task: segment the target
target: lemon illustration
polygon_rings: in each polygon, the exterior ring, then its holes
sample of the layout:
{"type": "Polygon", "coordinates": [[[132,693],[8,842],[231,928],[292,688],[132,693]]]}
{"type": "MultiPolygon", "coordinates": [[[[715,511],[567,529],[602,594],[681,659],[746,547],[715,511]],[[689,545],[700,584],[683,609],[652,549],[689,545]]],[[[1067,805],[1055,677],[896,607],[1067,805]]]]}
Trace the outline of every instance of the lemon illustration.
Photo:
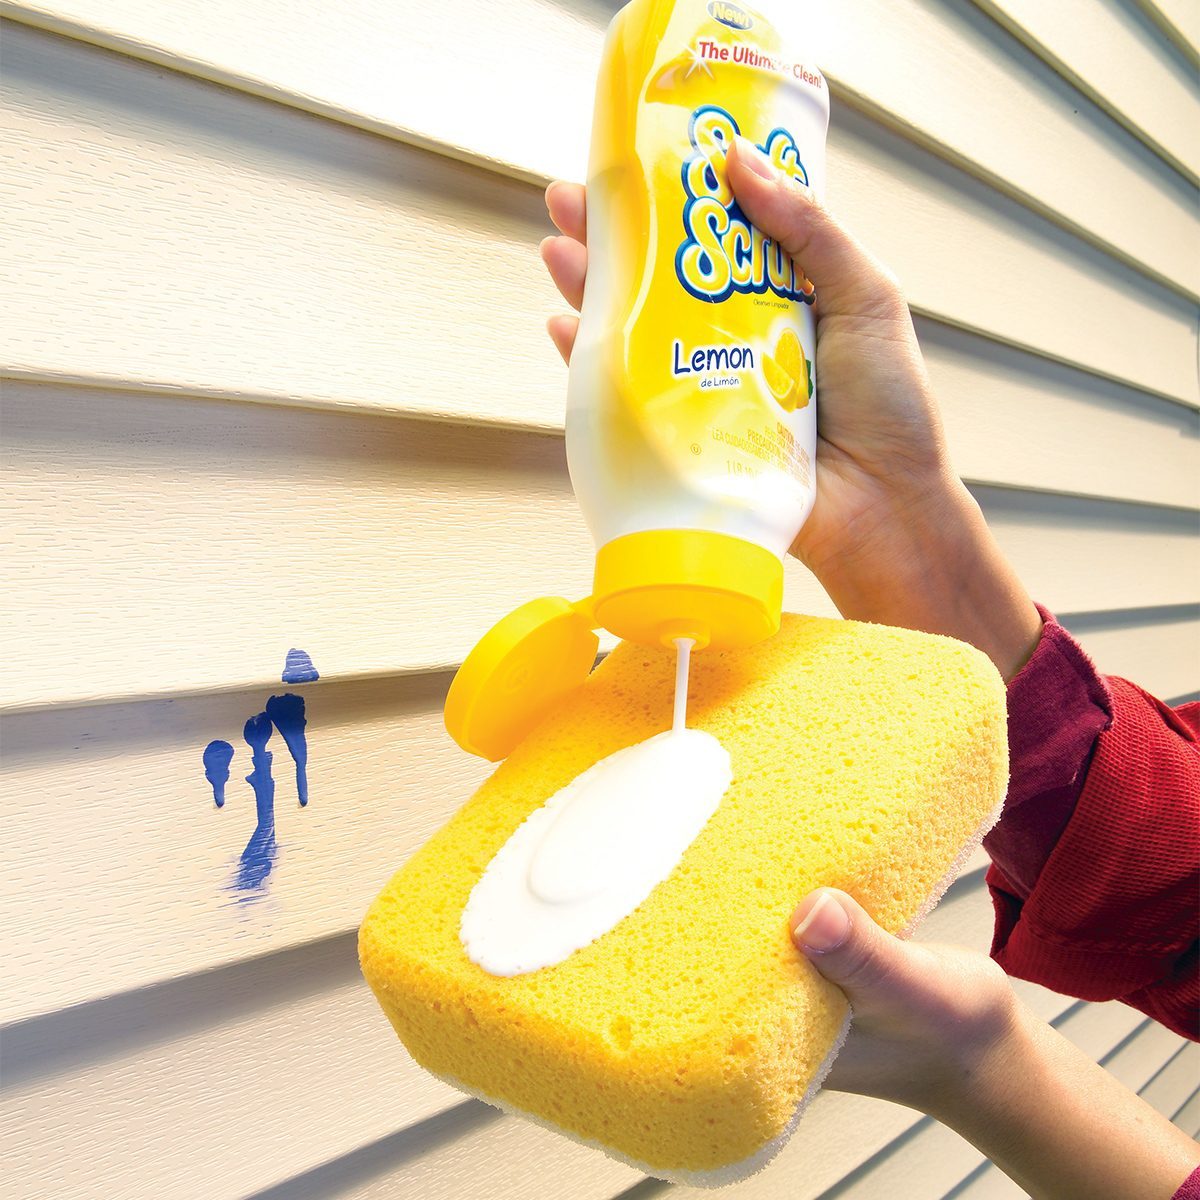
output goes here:
{"type": "Polygon", "coordinates": [[[796,386],[796,379],[787,373],[775,358],[769,355],[764,355],[763,362],[763,370],[765,379],[770,390],[775,399],[786,409],[795,408],[792,399],[792,394],[796,386]]]}
{"type": "Polygon", "coordinates": [[[764,355],[763,360],[764,377],[773,396],[785,411],[794,411],[805,407],[809,399],[809,368],[801,345],[794,331],[787,329],[781,335],[776,345],[774,355],[764,355]]]}

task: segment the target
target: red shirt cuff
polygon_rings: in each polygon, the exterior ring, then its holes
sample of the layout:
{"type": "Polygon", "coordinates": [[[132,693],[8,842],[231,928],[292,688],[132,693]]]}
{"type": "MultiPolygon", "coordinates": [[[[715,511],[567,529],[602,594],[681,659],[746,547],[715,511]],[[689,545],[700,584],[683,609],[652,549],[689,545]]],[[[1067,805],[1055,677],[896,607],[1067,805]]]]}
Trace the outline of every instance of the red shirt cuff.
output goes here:
{"type": "Polygon", "coordinates": [[[1112,697],[1106,684],[1084,651],[1047,609],[1037,605],[1045,626],[1031,659],[1007,686],[1010,781],[1001,820],[983,841],[988,854],[1021,900],[1028,897],[1075,808],[1098,735],[1112,723],[1112,697]]]}

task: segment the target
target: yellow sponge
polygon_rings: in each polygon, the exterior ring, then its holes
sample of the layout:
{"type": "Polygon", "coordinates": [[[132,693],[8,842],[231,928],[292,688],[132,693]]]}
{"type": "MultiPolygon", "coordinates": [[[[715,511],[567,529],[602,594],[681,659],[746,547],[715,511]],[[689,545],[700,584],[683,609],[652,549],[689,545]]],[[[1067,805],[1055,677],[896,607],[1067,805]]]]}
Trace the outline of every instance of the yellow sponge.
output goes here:
{"type": "Polygon", "coordinates": [[[470,892],[491,859],[528,815],[593,762],[670,726],[675,665],[672,653],[621,643],[570,698],[521,744],[447,824],[394,876],[368,912],[358,941],[363,972],[405,1046],[423,1067],[472,1094],[546,1123],[659,1177],[714,1186],[759,1169],[783,1143],[846,1035],[848,1004],[794,949],[786,920],[810,889],[826,884],[848,891],[889,931],[907,931],[931,908],[997,816],[1007,781],[1004,685],[985,655],[953,640],[875,625],[785,615],[780,633],[750,649],[694,656],[688,724],[715,735],[731,754],[734,778],[719,807],[670,876],[615,928],[555,966],[514,977],[494,977],[468,959],[459,938],[460,918],[470,892]]]}

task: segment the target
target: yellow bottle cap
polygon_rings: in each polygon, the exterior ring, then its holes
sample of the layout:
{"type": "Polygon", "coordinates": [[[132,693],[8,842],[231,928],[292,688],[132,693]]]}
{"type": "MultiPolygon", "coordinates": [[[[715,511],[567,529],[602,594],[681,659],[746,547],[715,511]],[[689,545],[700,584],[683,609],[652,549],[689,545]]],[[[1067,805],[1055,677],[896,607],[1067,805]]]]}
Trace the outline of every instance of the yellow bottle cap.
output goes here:
{"type": "Polygon", "coordinates": [[[765,639],[779,630],[784,568],[777,556],[757,545],[731,536],[696,530],[658,530],[629,534],[607,543],[597,554],[593,596],[573,603],[561,598],[541,598],[528,602],[501,619],[470,652],[451,683],[444,709],[445,727],[461,748],[494,762],[505,757],[561,700],[584,681],[592,669],[600,642],[593,629],[603,627],[623,638],[644,644],[672,646],[676,638],[691,638],[698,649],[744,647],[765,639]]]}
{"type": "Polygon", "coordinates": [[[592,602],[597,623],[620,637],[649,645],[672,645],[675,638],[691,637],[697,648],[727,649],[752,645],[774,634],[779,628],[782,603],[783,569],[780,559],[761,546],[733,536],[703,530],[669,529],[630,533],[605,544],[597,554],[592,602]]]}
{"type": "Polygon", "coordinates": [[[565,599],[548,597],[532,600],[505,616],[485,634],[462,663],[447,694],[444,712],[446,729],[463,749],[494,762],[505,757],[561,699],[581,684],[593,668],[599,642],[587,602],[573,604],[565,599]]]}

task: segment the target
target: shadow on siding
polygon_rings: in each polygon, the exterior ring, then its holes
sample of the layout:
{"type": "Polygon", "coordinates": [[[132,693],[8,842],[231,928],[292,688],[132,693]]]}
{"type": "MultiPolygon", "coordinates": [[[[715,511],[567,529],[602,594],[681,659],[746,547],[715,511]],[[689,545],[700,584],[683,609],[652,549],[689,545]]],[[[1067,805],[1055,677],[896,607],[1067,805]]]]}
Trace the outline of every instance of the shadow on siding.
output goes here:
{"type": "Polygon", "coordinates": [[[350,931],[313,943],[246,960],[225,967],[111,996],[12,1024],[3,1030],[3,1083],[6,1090],[54,1073],[76,1070],[113,1060],[137,1057],[155,1046],[168,1044],[189,1033],[219,1026],[264,1010],[286,1006],[361,980],[357,955],[357,931],[350,931]]]}
{"type": "Polygon", "coordinates": [[[387,1175],[413,1159],[426,1155],[441,1146],[476,1135],[485,1126],[502,1118],[504,1114],[478,1101],[469,1101],[367,1145],[351,1153],[252,1195],[246,1200],[326,1200],[344,1194],[347,1189],[360,1186],[387,1175]]]}

